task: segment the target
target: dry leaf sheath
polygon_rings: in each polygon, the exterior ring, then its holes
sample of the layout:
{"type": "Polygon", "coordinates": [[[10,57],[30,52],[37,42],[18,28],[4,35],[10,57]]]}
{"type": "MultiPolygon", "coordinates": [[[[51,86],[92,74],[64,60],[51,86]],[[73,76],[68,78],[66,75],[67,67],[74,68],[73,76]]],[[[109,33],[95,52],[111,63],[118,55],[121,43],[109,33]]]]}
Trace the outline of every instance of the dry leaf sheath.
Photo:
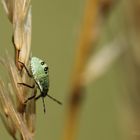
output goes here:
{"type": "Polygon", "coordinates": [[[0,80],[0,104],[1,110],[0,114],[3,121],[7,130],[11,136],[15,139],[20,139],[15,137],[17,137],[17,132],[21,135],[21,139],[24,140],[32,140],[33,138],[34,133],[35,129],[35,101],[33,100],[30,102],[26,104],[24,103],[28,96],[31,96],[36,93],[36,89],[32,89],[32,90],[17,84],[18,83],[22,82],[32,84],[34,84],[32,80],[28,76],[26,72],[23,68],[19,61],[24,63],[27,67],[28,66],[31,53],[30,51],[31,45],[31,11],[30,0],[2,0],[3,6],[6,13],[10,22],[11,22],[13,29],[13,34],[12,38],[13,44],[15,51],[15,61],[10,57],[9,53],[6,53],[6,55],[5,59],[0,59],[1,65],[5,67],[10,78],[7,80],[8,84],[3,82],[3,80],[0,80]]]}

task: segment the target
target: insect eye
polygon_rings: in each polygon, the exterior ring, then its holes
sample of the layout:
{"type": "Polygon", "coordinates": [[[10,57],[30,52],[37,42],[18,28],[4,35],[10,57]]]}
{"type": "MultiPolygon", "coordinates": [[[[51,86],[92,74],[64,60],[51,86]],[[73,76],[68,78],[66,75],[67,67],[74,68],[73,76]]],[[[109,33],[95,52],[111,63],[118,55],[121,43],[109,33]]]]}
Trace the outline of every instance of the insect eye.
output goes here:
{"type": "Polygon", "coordinates": [[[44,71],[47,71],[48,69],[48,67],[46,67],[45,66],[44,71]]]}
{"type": "Polygon", "coordinates": [[[44,62],[42,60],[41,65],[44,65],[44,62]]]}

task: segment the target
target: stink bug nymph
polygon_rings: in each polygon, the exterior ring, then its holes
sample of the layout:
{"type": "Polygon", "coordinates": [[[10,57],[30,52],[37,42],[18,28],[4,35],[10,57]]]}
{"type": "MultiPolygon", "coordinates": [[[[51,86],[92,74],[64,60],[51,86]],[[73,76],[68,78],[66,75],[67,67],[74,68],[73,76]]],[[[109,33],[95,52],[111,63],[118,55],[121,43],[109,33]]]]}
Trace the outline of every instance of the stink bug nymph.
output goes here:
{"type": "MultiPolygon", "coordinates": [[[[45,112],[45,108],[44,97],[47,96],[59,104],[63,104],[62,103],[54,98],[48,94],[49,86],[49,73],[47,64],[42,60],[36,57],[32,57],[30,62],[31,74],[30,73],[26,67],[24,63],[20,62],[18,63],[21,63],[25,69],[28,75],[32,78],[33,78],[37,86],[40,91],[40,95],[36,96],[36,95],[29,97],[25,102],[25,103],[34,98],[37,100],[38,99],[41,97],[42,97],[44,109],[44,113],[45,112]]],[[[26,86],[30,88],[34,88],[35,86],[36,85],[31,86],[27,84],[23,83],[17,83],[25,86],[26,86]]]]}

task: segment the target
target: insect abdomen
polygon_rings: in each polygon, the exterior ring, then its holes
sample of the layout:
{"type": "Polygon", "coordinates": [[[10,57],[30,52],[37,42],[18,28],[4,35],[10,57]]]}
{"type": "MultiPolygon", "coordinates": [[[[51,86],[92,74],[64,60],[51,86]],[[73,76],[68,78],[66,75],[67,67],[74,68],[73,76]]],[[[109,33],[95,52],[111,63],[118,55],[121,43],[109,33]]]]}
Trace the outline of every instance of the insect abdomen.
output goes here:
{"type": "Polygon", "coordinates": [[[41,92],[47,95],[47,93],[49,89],[49,79],[47,75],[47,77],[45,76],[46,77],[41,77],[39,80],[40,85],[42,90],[41,92]]]}

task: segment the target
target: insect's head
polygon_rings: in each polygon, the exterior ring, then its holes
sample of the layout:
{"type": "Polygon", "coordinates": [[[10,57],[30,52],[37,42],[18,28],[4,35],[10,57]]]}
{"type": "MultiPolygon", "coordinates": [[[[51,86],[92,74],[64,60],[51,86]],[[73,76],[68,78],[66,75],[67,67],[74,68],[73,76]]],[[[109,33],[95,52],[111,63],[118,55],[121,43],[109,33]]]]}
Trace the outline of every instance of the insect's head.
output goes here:
{"type": "Polygon", "coordinates": [[[47,96],[54,101],[61,105],[62,105],[62,103],[53,97],[46,93],[41,92],[40,96],[36,97],[36,100],[40,98],[41,96],[42,98],[43,106],[44,110],[44,114],[46,112],[46,108],[45,104],[44,97],[47,96]]]}

